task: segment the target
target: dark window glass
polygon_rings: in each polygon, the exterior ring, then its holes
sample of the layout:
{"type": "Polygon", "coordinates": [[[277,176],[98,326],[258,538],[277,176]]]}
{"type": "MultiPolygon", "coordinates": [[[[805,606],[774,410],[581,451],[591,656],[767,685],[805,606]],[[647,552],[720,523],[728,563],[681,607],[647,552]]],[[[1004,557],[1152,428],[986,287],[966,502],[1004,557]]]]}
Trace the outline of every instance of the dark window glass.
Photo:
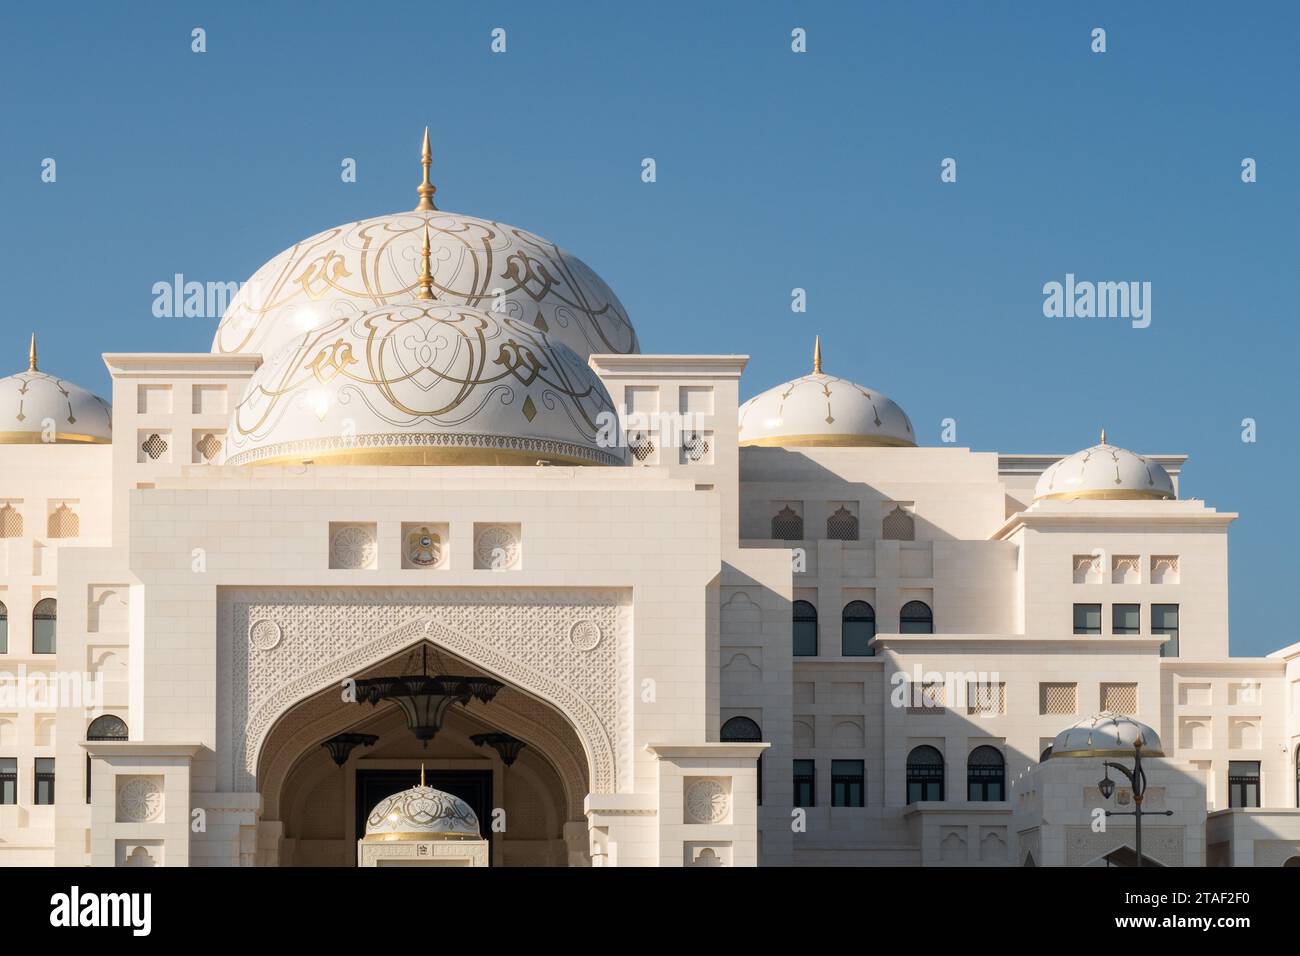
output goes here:
{"type": "MultiPolygon", "coordinates": [[[[758,724],[750,718],[742,716],[736,716],[726,721],[721,727],[720,738],[723,742],[762,742],[761,730],[758,724]]],[[[757,802],[760,807],[763,801],[763,758],[761,753],[756,762],[757,792],[757,802]]]]}
{"type": "Polygon", "coordinates": [[[54,805],[55,793],[55,762],[53,758],[35,758],[35,766],[34,805],[54,805]]]}
{"type": "Polygon", "coordinates": [[[794,806],[799,807],[815,807],[815,762],[811,760],[794,760],[794,806]]]}
{"type": "Polygon", "coordinates": [[[1229,807],[1259,808],[1260,763],[1256,761],[1229,761],[1229,807]]]}
{"type": "Polygon", "coordinates": [[[0,601],[0,653],[8,653],[8,617],[6,605],[0,601]]]}
{"type": "Polygon", "coordinates": [[[874,611],[870,604],[863,601],[853,601],[846,605],[842,614],[842,656],[874,656],[874,650],[870,645],[870,641],[875,635],[875,620],[874,611]]]}
{"type": "Polygon", "coordinates": [[[1073,604],[1073,634],[1078,635],[1101,635],[1101,604],[1073,604]]]}
{"type": "Polygon", "coordinates": [[[1140,633],[1140,604],[1113,604],[1112,609],[1112,635],[1136,635],[1140,633]]]}
{"type": "Polygon", "coordinates": [[[38,602],[33,609],[32,634],[32,643],[33,653],[40,654],[52,654],[56,652],[57,610],[56,600],[47,598],[38,602]]]}
{"type": "Polygon", "coordinates": [[[907,759],[906,770],[907,802],[943,801],[944,797],[944,764],[943,757],[937,749],[924,744],[913,749],[907,759]]]}
{"type": "Polygon", "coordinates": [[[1179,617],[1178,612],[1179,606],[1175,604],[1152,604],[1151,609],[1151,632],[1153,636],[1168,636],[1166,642],[1161,645],[1161,657],[1179,657],[1179,617]]]}
{"type": "Polygon", "coordinates": [[[818,652],[818,633],[817,612],[814,606],[806,601],[795,601],[793,607],[793,656],[816,656],[818,652]]]}
{"type": "MultiPolygon", "coordinates": [[[[87,728],[86,741],[128,740],[129,735],[127,726],[121,718],[111,714],[105,714],[93,720],[87,728]]],[[[86,758],[86,777],[85,782],[86,802],[91,803],[92,758],[88,752],[86,758]]]]}
{"type": "Polygon", "coordinates": [[[909,601],[903,607],[900,614],[900,634],[930,634],[934,632],[932,611],[928,605],[920,601],[909,601]]]}
{"type": "Polygon", "coordinates": [[[1005,765],[1001,752],[991,746],[975,747],[968,759],[968,800],[976,802],[1001,801],[1005,799],[1005,765]]]}
{"type": "Polygon", "coordinates": [[[17,758],[0,758],[0,805],[13,805],[17,803],[17,758]]]}
{"type": "Polygon", "coordinates": [[[865,777],[864,760],[832,760],[832,807],[864,807],[864,783],[865,777]]]}

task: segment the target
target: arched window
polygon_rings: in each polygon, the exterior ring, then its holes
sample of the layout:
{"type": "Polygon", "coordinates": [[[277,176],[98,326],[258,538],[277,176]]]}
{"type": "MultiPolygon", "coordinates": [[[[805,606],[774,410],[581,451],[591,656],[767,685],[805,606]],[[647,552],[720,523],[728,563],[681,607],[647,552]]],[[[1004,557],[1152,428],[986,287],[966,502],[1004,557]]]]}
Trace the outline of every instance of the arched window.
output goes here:
{"type": "Polygon", "coordinates": [[[34,654],[52,654],[56,652],[57,621],[57,603],[55,599],[47,598],[38,602],[33,609],[32,620],[32,649],[34,654]]]}
{"type": "Polygon", "coordinates": [[[129,736],[127,725],[121,718],[111,714],[105,714],[93,720],[87,728],[86,741],[98,741],[127,740],[129,736]]]}
{"type": "MultiPolygon", "coordinates": [[[[720,738],[723,742],[762,742],[761,730],[758,724],[750,718],[742,716],[736,716],[727,720],[721,727],[720,738]]],[[[758,805],[762,805],[763,782],[762,761],[762,756],[760,753],[756,766],[758,805]]]]}
{"type": "Polygon", "coordinates": [[[818,652],[818,626],[817,611],[811,603],[800,600],[793,603],[793,656],[816,656],[818,652]]]}
{"type": "Polygon", "coordinates": [[[8,615],[6,605],[0,601],[0,653],[7,653],[9,649],[8,646],[8,615]]]}
{"type": "Polygon", "coordinates": [[[908,756],[906,766],[907,802],[912,803],[930,801],[942,801],[944,797],[944,761],[941,753],[933,746],[923,745],[913,749],[908,756]]]}
{"type": "Polygon", "coordinates": [[[974,749],[968,757],[968,800],[974,802],[1001,801],[1005,799],[1005,766],[1002,754],[995,747],[984,745],[974,749]]]}
{"type": "Polygon", "coordinates": [[[0,538],[12,538],[23,537],[23,520],[21,512],[6,502],[0,509],[0,538]]]}
{"type": "Polygon", "coordinates": [[[934,634],[933,615],[929,606],[921,601],[909,601],[902,607],[900,615],[900,634],[934,634]]]}
{"type": "Polygon", "coordinates": [[[786,504],[771,520],[771,539],[794,541],[803,540],[803,518],[786,504]]]}
{"type": "Polygon", "coordinates": [[[1052,754],[1053,746],[1049,745],[1048,747],[1044,749],[1040,755],[1040,763],[1045,761],[1049,759],[1052,754]]]}
{"type": "MultiPolygon", "coordinates": [[[[111,714],[105,714],[93,720],[88,727],[86,733],[86,741],[102,741],[127,740],[129,736],[127,726],[121,718],[111,714]]],[[[92,756],[87,752],[86,759],[86,775],[85,788],[87,805],[91,802],[92,756]]]]}
{"type": "Polygon", "coordinates": [[[915,532],[914,518],[900,506],[896,506],[882,521],[882,539],[887,540],[913,541],[915,532]]]}
{"type": "Polygon", "coordinates": [[[845,507],[841,506],[827,519],[826,534],[827,540],[855,541],[859,540],[859,525],[858,518],[845,507]]]}
{"type": "Polygon", "coordinates": [[[844,607],[842,614],[842,656],[874,656],[874,650],[870,645],[870,641],[875,635],[875,615],[871,605],[863,601],[852,601],[844,607]]]}

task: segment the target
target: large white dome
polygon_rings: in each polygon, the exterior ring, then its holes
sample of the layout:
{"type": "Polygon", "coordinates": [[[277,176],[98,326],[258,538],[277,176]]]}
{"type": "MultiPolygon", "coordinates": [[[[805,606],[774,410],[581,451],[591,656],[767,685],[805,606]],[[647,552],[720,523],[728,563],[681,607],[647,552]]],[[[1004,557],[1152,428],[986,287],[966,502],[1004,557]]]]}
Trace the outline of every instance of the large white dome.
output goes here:
{"type": "Polygon", "coordinates": [[[739,409],[739,442],[741,446],[915,446],[916,442],[910,419],[896,403],[880,393],[850,381],[821,373],[819,339],[814,348],[814,368],[811,374],[769,389],[744,403],[739,409]]]}
{"type": "Polygon", "coordinates": [[[260,367],[232,415],[225,448],[225,464],[280,464],[308,460],[324,464],[535,464],[624,465],[624,449],[618,444],[615,409],[600,379],[569,347],[553,342],[532,325],[464,306],[410,299],[404,303],[380,308],[354,319],[336,318],[296,337],[260,367]]]}
{"type": "Polygon", "coordinates": [[[1108,444],[1103,430],[1100,443],[1057,461],[1043,472],[1036,483],[1034,497],[1039,500],[1046,499],[1062,500],[1093,499],[1123,500],[1128,499],[1176,499],[1172,478],[1161,465],[1125,449],[1108,444]]]}
{"type": "Polygon", "coordinates": [[[0,379],[0,444],[34,443],[105,444],[112,441],[112,417],[109,403],[79,386],[37,369],[36,343],[33,335],[30,348],[28,369],[0,379]]]}
{"type": "Polygon", "coordinates": [[[213,353],[261,353],[267,358],[323,322],[354,319],[367,312],[411,298],[416,288],[424,229],[427,223],[432,246],[433,292],[440,302],[479,308],[529,325],[571,348],[584,362],[591,353],[638,353],[638,339],[623,307],[611,289],[580,259],[538,235],[497,222],[431,209],[386,215],[338,226],[302,240],[267,262],[241,287],[222,318],[212,345],[213,353]]]}

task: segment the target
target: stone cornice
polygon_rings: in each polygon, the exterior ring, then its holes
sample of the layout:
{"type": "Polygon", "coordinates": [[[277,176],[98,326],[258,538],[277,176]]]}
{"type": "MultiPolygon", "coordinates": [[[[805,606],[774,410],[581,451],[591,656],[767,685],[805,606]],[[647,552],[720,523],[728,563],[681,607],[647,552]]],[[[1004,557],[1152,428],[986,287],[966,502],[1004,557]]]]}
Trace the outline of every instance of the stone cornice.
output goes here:
{"type": "Polygon", "coordinates": [[[105,353],[102,357],[110,373],[114,378],[136,377],[164,377],[169,375],[208,376],[252,375],[262,363],[262,356],[258,354],[215,354],[205,353],[105,353]]]}

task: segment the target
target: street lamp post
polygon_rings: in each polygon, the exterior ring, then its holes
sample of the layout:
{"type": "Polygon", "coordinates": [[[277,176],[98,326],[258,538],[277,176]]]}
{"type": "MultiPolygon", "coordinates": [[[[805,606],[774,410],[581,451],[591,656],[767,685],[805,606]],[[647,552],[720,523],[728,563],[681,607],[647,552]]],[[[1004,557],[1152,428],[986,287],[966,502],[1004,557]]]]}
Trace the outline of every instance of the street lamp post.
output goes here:
{"type": "Polygon", "coordinates": [[[1109,776],[1109,769],[1114,768],[1129,779],[1132,787],[1135,805],[1135,811],[1104,811],[1107,817],[1114,816],[1131,815],[1135,817],[1135,841],[1139,867],[1144,866],[1144,858],[1142,852],[1142,817],[1149,815],[1157,815],[1172,816],[1173,810],[1157,811],[1145,811],[1142,806],[1147,787],[1146,776],[1142,766],[1142,757],[1141,750],[1144,744],[1143,737],[1139,734],[1134,742],[1134,764],[1131,769],[1121,764],[1105,760],[1103,765],[1107,770],[1103,780],[1099,782],[1098,787],[1103,799],[1109,800],[1114,793],[1115,785],[1109,776]]]}

